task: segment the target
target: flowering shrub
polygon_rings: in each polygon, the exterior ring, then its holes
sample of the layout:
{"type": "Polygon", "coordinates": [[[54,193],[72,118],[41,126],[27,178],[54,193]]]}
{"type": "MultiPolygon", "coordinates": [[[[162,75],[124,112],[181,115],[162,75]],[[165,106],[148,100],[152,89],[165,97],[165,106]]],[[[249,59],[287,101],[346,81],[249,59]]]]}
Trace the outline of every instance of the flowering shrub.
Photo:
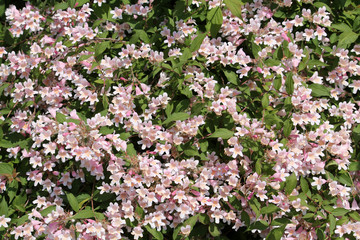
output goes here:
{"type": "Polygon", "coordinates": [[[268,239],[360,239],[359,191],[360,183],[359,143],[360,139],[360,97],[356,94],[360,88],[360,45],[356,43],[360,32],[360,8],[352,1],[302,1],[178,0],[140,1],[94,0],[70,0],[49,6],[46,2],[20,7],[0,5],[0,12],[7,23],[1,25],[2,33],[0,52],[1,105],[0,132],[1,161],[0,166],[0,234],[7,239],[204,239],[211,236],[220,239],[256,236],[268,239]]]}

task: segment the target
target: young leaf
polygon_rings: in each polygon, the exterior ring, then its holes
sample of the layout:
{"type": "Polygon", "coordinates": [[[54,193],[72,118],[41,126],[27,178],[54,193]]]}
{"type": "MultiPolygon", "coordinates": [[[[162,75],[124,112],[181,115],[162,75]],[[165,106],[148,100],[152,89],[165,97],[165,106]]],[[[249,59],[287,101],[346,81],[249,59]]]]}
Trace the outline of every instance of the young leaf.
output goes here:
{"type": "Polygon", "coordinates": [[[208,226],[210,227],[208,228],[211,235],[211,236],[216,237],[220,236],[221,234],[221,232],[216,224],[212,223],[208,226]]]}
{"type": "Polygon", "coordinates": [[[262,98],[261,103],[262,103],[262,107],[265,108],[269,106],[269,94],[267,93],[265,93],[262,98]]]}
{"type": "Polygon", "coordinates": [[[206,33],[200,33],[192,42],[189,49],[190,49],[191,52],[193,52],[197,51],[200,47],[203,41],[206,36],[206,33]]]}
{"type": "Polygon", "coordinates": [[[238,85],[238,75],[233,71],[227,70],[225,70],[223,71],[228,81],[234,84],[234,85],[238,85]]]}
{"type": "Polygon", "coordinates": [[[210,32],[212,37],[216,37],[217,34],[220,29],[223,22],[223,16],[222,11],[220,7],[214,7],[216,8],[212,8],[208,13],[207,18],[210,22],[211,23],[210,28],[210,32]]]}
{"type": "Polygon", "coordinates": [[[104,41],[106,42],[103,42],[96,44],[95,51],[95,57],[97,57],[101,54],[108,48],[109,48],[110,44],[110,42],[108,41],[104,41]]]}
{"type": "Polygon", "coordinates": [[[310,194],[311,197],[311,192],[308,190],[310,190],[309,187],[307,180],[303,177],[301,177],[300,180],[300,184],[302,191],[306,194],[310,194]]]}
{"type": "Polygon", "coordinates": [[[249,228],[251,229],[255,229],[264,230],[268,227],[268,223],[264,220],[261,220],[256,222],[252,224],[251,224],[249,228]]]}
{"type": "Polygon", "coordinates": [[[56,115],[56,119],[59,123],[63,123],[66,122],[66,116],[64,114],[57,112],[56,115]]]}
{"type": "Polygon", "coordinates": [[[288,119],[284,122],[284,126],[283,131],[285,137],[288,137],[290,134],[292,130],[293,126],[293,125],[290,119],[288,119]]]}
{"type": "Polygon", "coordinates": [[[8,163],[0,163],[0,175],[3,174],[7,174],[12,175],[14,168],[8,163]]]}
{"type": "Polygon", "coordinates": [[[325,240],[325,235],[323,230],[319,228],[316,230],[316,233],[319,240],[325,240]]]}
{"type": "Polygon", "coordinates": [[[66,193],[66,196],[69,203],[72,208],[75,212],[78,212],[79,210],[79,205],[77,200],[75,196],[71,193],[66,193]]]}
{"type": "Polygon", "coordinates": [[[78,213],[71,217],[71,219],[84,219],[93,218],[94,216],[94,212],[90,209],[85,209],[78,212],[78,213]]]}
{"type": "Polygon", "coordinates": [[[241,19],[242,19],[241,13],[242,7],[243,4],[241,0],[224,0],[225,6],[230,10],[233,15],[241,19]]]}
{"type": "Polygon", "coordinates": [[[286,74],[286,79],[285,83],[286,91],[290,96],[294,91],[294,83],[291,71],[290,73],[286,74]]]}
{"type": "Polygon", "coordinates": [[[234,133],[234,132],[229,130],[225,128],[220,128],[218,129],[212,134],[207,138],[217,138],[228,139],[232,137],[234,133]]]}
{"type": "Polygon", "coordinates": [[[311,95],[315,97],[320,97],[324,96],[328,97],[330,96],[330,92],[328,88],[323,85],[314,83],[309,86],[310,89],[312,89],[311,95]]]}
{"type": "Polygon", "coordinates": [[[175,229],[173,233],[173,239],[175,240],[180,239],[183,237],[178,233],[180,233],[181,227],[183,227],[189,225],[191,228],[190,233],[191,231],[197,222],[199,218],[199,215],[196,215],[191,217],[181,224],[178,225],[175,229]]]}
{"type": "Polygon", "coordinates": [[[281,87],[282,83],[282,79],[280,75],[277,75],[274,80],[273,83],[274,88],[277,90],[279,90],[281,87]]]}
{"type": "Polygon", "coordinates": [[[360,162],[351,162],[348,169],[350,171],[360,171],[360,162]]]}
{"type": "Polygon", "coordinates": [[[148,225],[145,226],[145,227],[148,232],[156,239],[158,240],[162,240],[164,239],[163,234],[155,229],[152,228],[148,225]]]}
{"type": "Polygon", "coordinates": [[[328,217],[330,225],[329,230],[330,230],[330,234],[332,235],[336,226],[336,219],[333,214],[329,214],[328,217]]]}
{"type": "Polygon", "coordinates": [[[162,124],[163,125],[165,125],[173,121],[182,120],[180,121],[188,119],[191,116],[188,113],[180,112],[176,113],[174,113],[167,118],[162,124]]]}
{"type": "Polygon", "coordinates": [[[64,2],[59,3],[55,4],[54,9],[55,11],[60,9],[61,10],[67,9],[69,7],[68,3],[64,2]]]}
{"type": "Polygon", "coordinates": [[[295,188],[297,184],[297,178],[295,174],[296,173],[292,173],[291,175],[286,178],[286,181],[285,192],[287,195],[291,194],[291,193],[295,188]]]}
{"type": "Polygon", "coordinates": [[[5,215],[7,218],[8,214],[8,205],[6,200],[5,197],[3,197],[1,202],[0,205],[0,216],[5,215]]]}
{"type": "Polygon", "coordinates": [[[348,31],[346,32],[342,32],[344,33],[340,34],[339,39],[338,47],[346,48],[349,45],[355,42],[359,36],[359,34],[355,33],[352,31],[348,31]]]}
{"type": "Polygon", "coordinates": [[[277,206],[273,204],[269,204],[268,206],[264,207],[261,208],[260,213],[263,214],[269,214],[275,212],[279,210],[279,206],[278,208],[277,206]]]}
{"type": "Polygon", "coordinates": [[[56,210],[56,206],[54,205],[52,206],[50,206],[41,211],[40,214],[44,217],[51,213],[52,211],[56,210]]]}
{"type": "Polygon", "coordinates": [[[287,225],[285,225],[281,226],[282,227],[272,229],[268,235],[267,234],[266,240],[280,240],[283,236],[284,230],[286,226],[287,225]]]}
{"type": "Polygon", "coordinates": [[[332,213],[334,216],[343,216],[350,211],[343,208],[337,208],[333,210],[332,213]]]}

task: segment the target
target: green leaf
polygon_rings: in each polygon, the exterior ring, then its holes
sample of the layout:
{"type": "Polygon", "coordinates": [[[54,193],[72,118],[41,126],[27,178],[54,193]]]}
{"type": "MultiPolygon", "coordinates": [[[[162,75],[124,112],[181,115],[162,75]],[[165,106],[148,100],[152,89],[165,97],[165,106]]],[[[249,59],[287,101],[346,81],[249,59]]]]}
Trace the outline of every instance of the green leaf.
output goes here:
{"type": "Polygon", "coordinates": [[[291,222],[291,220],[285,217],[281,218],[278,218],[274,219],[271,223],[272,226],[280,226],[285,225],[291,222]]]}
{"type": "Polygon", "coordinates": [[[270,231],[266,238],[266,240],[280,240],[283,236],[284,230],[286,226],[287,225],[284,225],[278,228],[275,228],[270,231]]]}
{"type": "Polygon", "coordinates": [[[238,210],[242,210],[242,206],[240,201],[238,200],[236,196],[230,196],[232,197],[227,197],[229,198],[229,202],[231,205],[233,207],[238,210]]]}
{"type": "Polygon", "coordinates": [[[216,37],[217,34],[220,29],[223,22],[223,16],[222,11],[220,7],[214,7],[216,8],[212,8],[208,13],[207,18],[211,24],[210,27],[210,32],[212,37],[216,37]]]}
{"type": "Polygon", "coordinates": [[[283,131],[285,137],[288,137],[291,133],[293,126],[292,121],[289,119],[287,119],[286,121],[285,119],[283,131]]]}
{"type": "Polygon", "coordinates": [[[350,171],[360,171],[360,162],[351,162],[348,169],[350,171]]]}
{"type": "Polygon", "coordinates": [[[328,217],[330,225],[329,230],[330,230],[330,234],[332,235],[334,231],[336,224],[336,220],[333,214],[329,214],[328,217]]]}
{"type": "Polygon", "coordinates": [[[319,228],[316,230],[316,233],[319,240],[325,240],[325,235],[323,230],[319,228]]]}
{"type": "Polygon", "coordinates": [[[352,31],[351,27],[344,23],[335,23],[337,24],[333,24],[332,23],[331,28],[334,28],[343,32],[347,32],[352,31]]]}
{"type": "Polygon", "coordinates": [[[8,215],[8,205],[6,200],[5,197],[2,197],[2,200],[0,204],[0,216],[5,215],[6,218],[8,215]]]}
{"type": "Polygon", "coordinates": [[[79,4],[75,7],[79,7],[89,2],[89,0],[79,0],[75,1],[79,4]]]}
{"type": "Polygon", "coordinates": [[[320,97],[324,96],[328,97],[330,96],[330,92],[328,88],[323,85],[314,83],[315,84],[311,84],[308,88],[310,88],[312,90],[311,95],[315,97],[320,97]]]}
{"type": "Polygon", "coordinates": [[[291,175],[286,178],[285,192],[287,196],[288,195],[291,194],[291,193],[295,188],[297,184],[297,178],[295,174],[296,173],[292,173],[291,175]]]}
{"type": "Polygon", "coordinates": [[[1,83],[0,90],[0,95],[2,95],[2,93],[4,90],[5,89],[11,84],[8,83],[3,83],[2,85],[1,83]]]}
{"type": "Polygon", "coordinates": [[[103,134],[104,135],[110,134],[114,133],[114,129],[104,126],[99,129],[99,133],[103,134]]]}
{"type": "Polygon", "coordinates": [[[282,124],[282,121],[277,115],[273,114],[267,114],[266,116],[265,114],[264,120],[267,125],[272,126],[276,124],[278,126],[281,122],[282,124]]]}
{"type": "Polygon", "coordinates": [[[267,93],[265,93],[262,98],[261,101],[263,109],[264,108],[265,108],[269,106],[269,94],[267,93]]]}
{"type": "Polygon", "coordinates": [[[356,221],[360,222],[360,214],[357,212],[354,211],[348,214],[350,217],[356,221]]]}
{"type": "Polygon", "coordinates": [[[66,196],[69,203],[72,208],[75,212],[78,212],[79,210],[79,204],[75,196],[71,193],[66,193],[66,196]]]}
{"type": "Polygon", "coordinates": [[[127,144],[127,146],[126,153],[130,156],[135,156],[137,155],[137,151],[135,149],[133,144],[131,143],[129,144],[127,144]]]}
{"type": "Polygon", "coordinates": [[[247,212],[243,211],[241,213],[241,220],[246,224],[244,225],[249,226],[250,224],[250,217],[247,212]]]}
{"type": "Polygon", "coordinates": [[[0,3],[0,18],[2,18],[5,14],[6,6],[5,5],[5,1],[4,1],[0,3]]]}
{"type": "Polygon", "coordinates": [[[234,132],[229,130],[225,128],[220,128],[218,129],[212,134],[207,138],[217,138],[228,139],[232,137],[234,133],[234,132]]]}
{"type": "Polygon", "coordinates": [[[333,215],[336,216],[343,216],[350,211],[343,208],[335,208],[332,212],[333,215]]]}
{"type": "Polygon", "coordinates": [[[286,79],[285,83],[286,91],[290,96],[294,91],[294,86],[293,75],[290,71],[287,75],[286,73],[286,79]]]}
{"type": "Polygon", "coordinates": [[[79,59],[77,60],[80,62],[86,60],[94,55],[81,55],[79,59]]]}
{"type": "Polygon", "coordinates": [[[251,44],[251,50],[255,58],[258,58],[259,57],[258,52],[261,51],[261,47],[253,42],[251,44]]]}
{"type": "Polygon", "coordinates": [[[56,209],[56,206],[54,205],[52,206],[50,206],[41,211],[40,214],[44,217],[45,217],[53,211],[57,210],[56,209]]]}
{"type": "Polygon", "coordinates": [[[109,102],[108,98],[106,94],[104,94],[102,98],[102,102],[104,109],[108,109],[109,103],[109,102]]]}
{"type": "Polygon", "coordinates": [[[181,67],[186,63],[189,58],[191,58],[192,54],[189,48],[185,48],[184,50],[183,48],[182,54],[179,58],[179,62],[178,65],[177,63],[175,67],[181,66],[181,67]]]}
{"type": "Polygon", "coordinates": [[[8,174],[12,175],[14,169],[9,163],[5,163],[1,162],[0,165],[0,174],[8,174]]]}
{"type": "Polygon", "coordinates": [[[96,44],[95,51],[95,57],[97,57],[101,54],[108,48],[109,48],[110,44],[110,42],[108,41],[104,41],[106,42],[103,42],[96,44]]]}
{"type": "Polygon", "coordinates": [[[241,0],[224,0],[225,6],[230,10],[233,15],[241,19],[242,19],[241,13],[242,7],[243,4],[241,0]]]}
{"type": "Polygon", "coordinates": [[[21,217],[16,219],[12,219],[12,220],[11,222],[19,226],[20,225],[24,224],[25,222],[29,221],[29,217],[28,214],[26,214],[22,216],[21,217]]]}
{"type": "Polygon", "coordinates": [[[148,232],[156,239],[159,240],[163,240],[164,236],[163,238],[163,234],[155,229],[153,229],[148,225],[145,226],[145,227],[148,232]]]}
{"type": "Polygon", "coordinates": [[[211,223],[208,228],[210,233],[213,237],[217,237],[221,235],[221,232],[218,227],[215,223],[211,223]]]}
{"type": "Polygon", "coordinates": [[[60,9],[61,10],[67,9],[69,6],[67,2],[63,2],[55,4],[54,9],[55,11],[60,9]]]}
{"type": "Polygon", "coordinates": [[[190,48],[189,48],[191,52],[193,52],[197,51],[200,47],[203,41],[207,34],[205,33],[200,33],[191,43],[190,48]]]}
{"type": "Polygon", "coordinates": [[[84,219],[93,218],[95,217],[94,212],[90,209],[84,209],[78,212],[78,213],[71,217],[71,219],[84,219]]]}
{"type": "Polygon", "coordinates": [[[249,200],[249,204],[251,208],[254,212],[256,214],[256,218],[258,218],[260,216],[260,212],[259,208],[261,207],[259,202],[258,201],[255,197],[253,197],[249,200]]]}
{"type": "Polygon", "coordinates": [[[277,206],[273,204],[269,204],[268,206],[264,207],[261,208],[260,213],[263,214],[269,214],[275,212],[279,210],[279,206],[278,208],[277,206]]]}
{"type": "Polygon", "coordinates": [[[256,222],[252,224],[251,224],[249,228],[251,229],[255,229],[264,230],[268,228],[268,224],[265,220],[261,220],[256,222]]]}
{"type": "Polygon", "coordinates": [[[173,121],[175,121],[180,120],[180,121],[188,119],[191,116],[187,113],[183,112],[177,112],[179,113],[174,113],[167,118],[162,124],[163,125],[165,125],[173,121]]]}
{"type": "Polygon", "coordinates": [[[11,203],[14,198],[17,194],[19,185],[17,181],[15,180],[13,181],[8,185],[7,190],[9,198],[9,203],[11,203]]]}
{"type": "Polygon", "coordinates": [[[210,216],[209,218],[208,214],[204,213],[200,213],[202,214],[199,214],[199,222],[205,225],[208,225],[210,222],[210,216]]]}
{"type": "Polygon", "coordinates": [[[353,186],[353,183],[351,177],[347,172],[342,170],[341,172],[340,170],[340,173],[338,177],[339,182],[348,186],[353,186]]]}
{"type": "Polygon", "coordinates": [[[352,31],[348,31],[346,32],[342,32],[344,33],[340,34],[339,39],[338,47],[345,48],[349,45],[355,42],[357,39],[359,35],[360,34],[355,33],[352,31]]]}
{"type": "Polygon", "coordinates": [[[311,70],[313,67],[328,66],[330,66],[324,62],[323,62],[319,60],[312,59],[308,61],[307,64],[311,70]]]}
{"type": "Polygon", "coordinates": [[[303,177],[301,177],[300,180],[300,185],[302,190],[305,194],[310,195],[309,198],[311,195],[311,194],[307,180],[303,177]]]}
{"type": "Polygon", "coordinates": [[[282,79],[280,75],[277,75],[274,80],[273,83],[274,88],[277,90],[279,90],[281,87],[282,83],[282,79]]]}
{"type": "Polygon", "coordinates": [[[199,218],[199,214],[197,215],[193,216],[189,218],[184,222],[183,223],[178,225],[174,230],[173,235],[173,239],[175,240],[180,239],[183,237],[178,233],[180,233],[181,227],[186,227],[184,226],[190,225],[191,228],[190,233],[197,222],[199,218]]]}
{"type": "Polygon", "coordinates": [[[66,115],[63,114],[58,112],[56,114],[56,118],[57,122],[62,123],[66,122],[66,115]]]}
{"type": "Polygon", "coordinates": [[[270,59],[265,60],[265,64],[269,67],[276,66],[278,66],[282,63],[280,62],[282,61],[271,58],[268,58],[270,59]]]}
{"type": "Polygon", "coordinates": [[[142,219],[143,219],[145,215],[145,210],[144,212],[143,208],[140,207],[139,203],[135,204],[137,205],[135,211],[140,217],[142,219]]]}
{"type": "Polygon", "coordinates": [[[27,199],[26,193],[24,192],[22,192],[22,194],[16,196],[12,204],[12,205],[17,208],[16,209],[21,211],[24,212],[26,211],[25,207],[25,203],[27,199]]]}
{"type": "Polygon", "coordinates": [[[135,33],[138,34],[140,39],[145,43],[150,43],[150,40],[147,34],[144,30],[137,30],[139,29],[135,30],[135,33]]]}
{"type": "Polygon", "coordinates": [[[195,156],[199,156],[199,154],[198,150],[197,150],[194,148],[187,148],[189,149],[184,149],[184,154],[190,157],[195,156]]]}
{"type": "Polygon", "coordinates": [[[234,85],[238,85],[238,75],[233,71],[227,70],[225,70],[223,71],[228,81],[234,84],[234,85]]]}
{"type": "Polygon", "coordinates": [[[68,5],[69,3],[70,8],[74,8],[75,2],[75,0],[68,0],[68,5]]]}

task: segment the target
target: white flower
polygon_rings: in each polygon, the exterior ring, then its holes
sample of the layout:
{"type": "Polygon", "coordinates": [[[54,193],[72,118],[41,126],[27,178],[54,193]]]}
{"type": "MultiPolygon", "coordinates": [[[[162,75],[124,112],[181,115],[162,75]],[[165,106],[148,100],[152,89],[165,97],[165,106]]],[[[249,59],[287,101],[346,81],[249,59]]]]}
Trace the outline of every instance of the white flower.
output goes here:
{"type": "Polygon", "coordinates": [[[3,216],[0,216],[0,227],[2,227],[2,226],[6,228],[8,227],[8,224],[6,223],[10,222],[11,218],[5,218],[5,215],[1,215],[3,216]]]}

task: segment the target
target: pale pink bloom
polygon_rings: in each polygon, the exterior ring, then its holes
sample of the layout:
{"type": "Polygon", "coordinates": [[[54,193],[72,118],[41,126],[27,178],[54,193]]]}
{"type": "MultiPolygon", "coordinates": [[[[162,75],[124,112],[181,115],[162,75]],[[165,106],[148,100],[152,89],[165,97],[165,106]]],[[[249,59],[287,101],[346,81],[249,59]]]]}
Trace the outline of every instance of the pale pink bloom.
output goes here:
{"type": "Polygon", "coordinates": [[[5,215],[1,215],[3,216],[0,216],[0,227],[4,227],[7,228],[8,226],[8,224],[6,223],[10,222],[11,218],[6,218],[5,215]]]}
{"type": "Polygon", "coordinates": [[[189,225],[185,225],[187,226],[182,226],[181,229],[181,233],[185,235],[186,236],[190,234],[191,230],[191,226],[189,225]]]}
{"type": "Polygon", "coordinates": [[[106,0],[94,0],[94,4],[96,4],[97,3],[100,8],[104,2],[105,4],[106,2],[106,0]]]}

